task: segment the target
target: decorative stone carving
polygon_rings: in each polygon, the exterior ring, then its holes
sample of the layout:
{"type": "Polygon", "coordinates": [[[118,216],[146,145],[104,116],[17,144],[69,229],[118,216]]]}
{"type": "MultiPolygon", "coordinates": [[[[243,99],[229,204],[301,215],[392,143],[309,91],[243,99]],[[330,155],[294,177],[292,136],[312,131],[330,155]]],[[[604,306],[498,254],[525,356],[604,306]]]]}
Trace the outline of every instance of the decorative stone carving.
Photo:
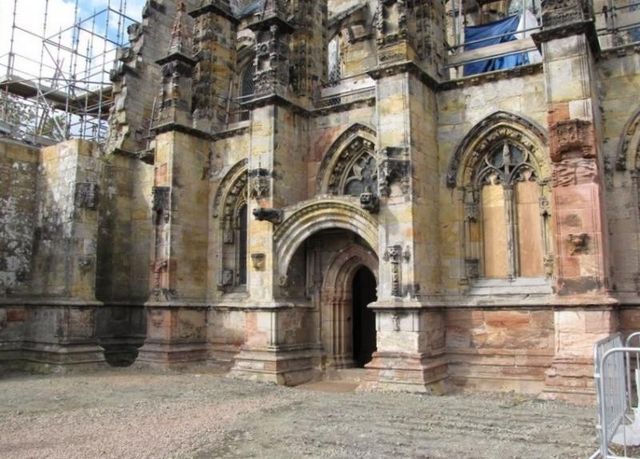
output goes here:
{"type": "Polygon", "coordinates": [[[554,262],[554,256],[550,254],[547,254],[544,258],[543,262],[544,266],[545,277],[548,279],[553,278],[555,260],[554,262]]]}
{"type": "Polygon", "coordinates": [[[272,174],[266,169],[259,168],[248,171],[249,181],[249,196],[257,200],[267,198],[270,194],[270,179],[272,174]]]}
{"type": "Polygon", "coordinates": [[[253,214],[256,220],[261,221],[268,221],[274,224],[278,224],[282,222],[284,214],[283,209],[265,208],[260,207],[260,208],[253,209],[253,214]]]}
{"type": "MultiPolygon", "coordinates": [[[[367,149],[372,155],[374,151],[374,143],[369,138],[374,139],[376,135],[375,131],[368,127],[358,123],[356,123],[343,132],[332,144],[323,159],[318,172],[317,187],[320,193],[338,194],[339,173],[337,177],[334,169],[338,168],[340,163],[344,163],[349,158],[353,158],[355,153],[362,149],[367,149]]],[[[340,171],[344,171],[346,164],[340,171]]]]}
{"type": "Polygon", "coordinates": [[[289,35],[279,23],[272,23],[267,29],[262,29],[256,30],[256,41],[254,87],[256,95],[261,95],[274,93],[278,87],[286,88],[289,83],[290,72],[289,71],[289,35]]]}
{"type": "Polygon", "coordinates": [[[550,153],[551,160],[554,162],[560,162],[567,153],[578,154],[583,157],[588,158],[595,157],[594,134],[592,122],[576,119],[558,122],[551,126],[550,131],[551,146],[550,153]]]}
{"type": "Polygon", "coordinates": [[[152,208],[155,218],[155,224],[159,225],[163,219],[165,223],[169,221],[170,213],[170,209],[171,187],[157,186],[153,188],[152,208]]]}
{"type": "Polygon", "coordinates": [[[567,158],[554,165],[552,180],[554,187],[566,186],[596,182],[598,175],[597,166],[594,159],[574,158],[567,158]]]}
{"type": "Polygon", "coordinates": [[[365,192],[360,194],[360,204],[363,209],[371,213],[379,213],[379,199],[376,195],[371,192],[365,192]]]}
{"type": "Polygon", "coordinates": [[[153,285],[151,294],[156,301],[160,301],[163,300],[168,301],[176,297],[176,292],[168,287],[169,281],[168,277],[169,275],[169,261],[166,259],[156,259],[152,266],[152,271],[153,285]]]}
{"type": "Polygon", "coordinates": [[[218,187],[213,205],[213,217],[217,219],[221,211],[225,217],[232,215],[232,211],[236,204],[238,198],[244,197],[244,191],[246,187],[248,176],[246,169],[248,161],[245,159],[235,164],[225,175],[218,187]]]}
{"type": "Polygon", "coordinates": [[[461,166],[465,174],[470,174],[475,168],[480,158],[499,144],[503,143],[505,139],[510,140],[514,145],[519,145],[533,156],[538,150],[538,145],[546,142],[546,135],[538,126],[519,116],[510,113],[499,111],[486,118],[471,129],[454,153],[449,163],[446,178],[446,185],[450,188],[456,187],[461,166]]]}
{"type": "Polygon", "coordinates": [[[385,251],[383,257],[384,260],[390,263],[391,267],[391,295],[395,297],[399,297],[402,295],[401,288],[401,267],[400,265],[402,257],[402,245],[390,245],[385,251]]]}
{"type": "Polygon", "coordinates": [[[84,182],[77,182],[75,190],[75,204],[77,208],[82,208],[92,210],[96,210],[98,203],[98,185],[94,183],[84,182]]]}
{"type": "Polygon", "coordinates": [[[367,140],[360,138],[355,138],[341,153],[335,162],[327,183],[328,187],[327,191],[332,194],[345,194],[354,196],[358,196],[362,193],[371,193],[376,194],[378,186],[378,172],[376,164],[376,160],[372,153],[373,148],[373,144],[367,140]]]}
{"type": "Polygon", "coordinates": [[[550,217],[551,215],[551,206],[548,197],[544,196],[541,196],[538,198],[539,202],[540,215],[543,217],[550,217]]]}
{"type": "Polygon", "coordinates": [[[389,197],[391,190],[391,184],[396,181],[400,181],[401,190],[403,194],[407,194],[410,190],[410,182],[411,178],[410,174],[411,168],[407,149],[403,147],[383,147],[378,154],[379,159],[378,174],[378,183],[379,195],[389,197]]]}
{"type": "Polygon", "coordinates": [[[570,250],[570,255],[573,255],[587,253],[588,249],[588,241],[589,237],[587,233],[579,233],[577,234],[569,234],[568,239],[570,250]]]}
{"type": "Polygon", "coordinates": [[[616,169],[620,171],[626,170],[627,168],[628,161],[635,165],[636,168],[640,168],[640,110],[638,110],[626,124],[618,146],[616,162],[616,169]]]}
{"type": "Polygon", "coordinates": [[[406,1],[402,0],[378,0],[378,2],[375,19],[376,17],[377,45],[382,46],[394,43],[407,38],[408,31],[407,14],[407,8],[406,1]]]}
{"type": "Polygon", "coordinates": [[[577,22],[581,22],[591,17],[591,13],[590,8],[591,2],[583,0],[542,0],[542,21],[544,28],[553,27],[571,24],[577,22]]]}
{"type": "Polygon", "coordinates": [[[265,265],[266,255],[263,253],[252,253],[251,256],[252,264],[253,268],[257,271],[261,271],[265,269],[265,265]]]}

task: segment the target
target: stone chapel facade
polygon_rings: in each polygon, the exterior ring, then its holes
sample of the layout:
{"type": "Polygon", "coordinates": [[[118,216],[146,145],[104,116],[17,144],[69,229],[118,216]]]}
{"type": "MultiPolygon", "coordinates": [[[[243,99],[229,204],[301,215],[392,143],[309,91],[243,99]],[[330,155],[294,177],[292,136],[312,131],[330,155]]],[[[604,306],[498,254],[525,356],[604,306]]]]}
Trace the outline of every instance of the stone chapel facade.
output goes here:
{"type": "Polygon", "coordinates": [[[365,367],[364,385],[381,389],[442,392],[454,386],[483,390],[513,390],[553,398],[588,400],[592,395],[592,344],[610,333],[640,329],[640,188],[640,57],[638,44],[604,44],[592,20],[595,6],[586,0],[543,0],[541,28],[532,35],[541,61],[471,76],[460,76],[444,43],[451,32],[451,4],[436,0],[273,0],[230,3],[225,0],[149,0],[140,25],[129,29],[131,47],[123,49],[112,73],[115,101],[110,117],[111,135],[105,147],[74,140],[39,150],[7,141],[0,142],[4,228],[0,233],[0,365],[6,366],[64,368],[117,363],[138,346],[137,364],[171,366],[201,363],[225,367],[231,376],[296,385],[336,368],[365,367]]]}

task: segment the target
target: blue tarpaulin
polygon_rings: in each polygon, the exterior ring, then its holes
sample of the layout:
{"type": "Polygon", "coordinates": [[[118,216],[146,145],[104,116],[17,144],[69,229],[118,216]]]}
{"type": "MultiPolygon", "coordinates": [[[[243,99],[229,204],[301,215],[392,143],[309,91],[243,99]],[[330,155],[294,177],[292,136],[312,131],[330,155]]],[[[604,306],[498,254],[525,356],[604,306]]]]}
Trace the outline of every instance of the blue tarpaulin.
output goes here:
{"type": "MultiPolygon", "coordinates": [[[[514,40],[516,39],[515,34],[519,25],[520,16],[514,15],[498,21],[483,25],[466,27],[465,30],[465,51],[471,50],[514,40]]],[[[529,63],[527,53],[519,53],[506,56],[488,59],[471,63],[464,66],[464,75],[466,76],[495,70],[511,68],[529,63]]]]}

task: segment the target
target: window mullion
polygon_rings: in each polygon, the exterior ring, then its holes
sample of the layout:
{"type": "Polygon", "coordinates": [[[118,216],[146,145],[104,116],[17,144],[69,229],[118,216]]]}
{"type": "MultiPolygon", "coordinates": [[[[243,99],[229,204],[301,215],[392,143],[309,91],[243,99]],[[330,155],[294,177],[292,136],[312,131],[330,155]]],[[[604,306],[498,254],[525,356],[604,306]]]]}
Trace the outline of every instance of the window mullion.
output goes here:
{"type": "Polygon", "coordinates": [[[505,216],[507,248],[507,275],[509,280],[513,280],[517,275],[518,259],[517,240],[516,230],[517,232],[517,219],[515,213],[514,189],[513,184],[503,184],[505,216]]]}

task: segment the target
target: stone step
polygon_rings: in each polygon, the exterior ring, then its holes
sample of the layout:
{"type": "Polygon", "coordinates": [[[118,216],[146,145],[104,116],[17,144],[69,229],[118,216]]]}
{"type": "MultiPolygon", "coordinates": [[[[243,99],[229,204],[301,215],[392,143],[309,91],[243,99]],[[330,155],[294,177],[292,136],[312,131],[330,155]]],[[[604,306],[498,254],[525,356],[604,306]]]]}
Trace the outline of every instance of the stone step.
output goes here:
{"type": "Polygon", "coordinates": [[[367,380],[367,370],[363,368],[345,368],[343,369],[334,369],[326,370],[325,375],[323,379],[326,381],[334,381],[347,382],[358,383],[363,382],[367,380]]]}

